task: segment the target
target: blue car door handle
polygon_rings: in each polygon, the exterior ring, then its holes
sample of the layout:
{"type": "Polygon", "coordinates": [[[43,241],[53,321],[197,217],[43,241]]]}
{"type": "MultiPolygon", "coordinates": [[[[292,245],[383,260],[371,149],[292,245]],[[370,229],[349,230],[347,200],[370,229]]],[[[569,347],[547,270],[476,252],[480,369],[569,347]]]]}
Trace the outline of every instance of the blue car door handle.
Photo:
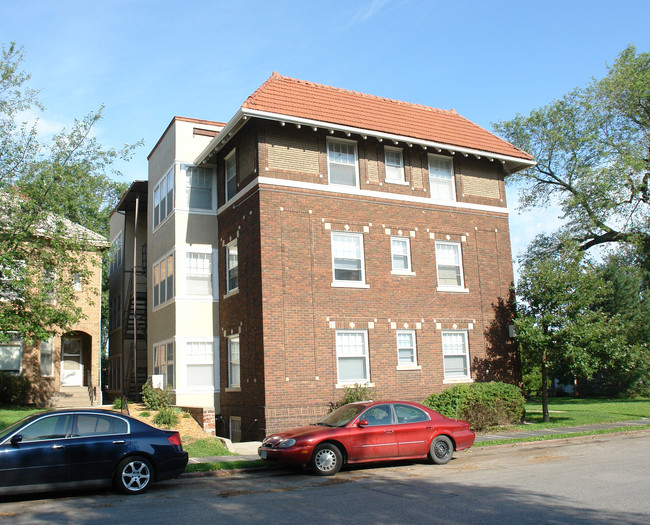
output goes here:
{"type": "Polygon", "coordinates": [[[54,450],[63,449],[66,447],[63,445],[56,445],[56,444],[51,447],[54,450]]]}
{"type": "Polygon", "coordinates": [[[121,440],[117,440],[112,442],[114,443],[112,444],[125,444],[125,441],[121,440]]]}

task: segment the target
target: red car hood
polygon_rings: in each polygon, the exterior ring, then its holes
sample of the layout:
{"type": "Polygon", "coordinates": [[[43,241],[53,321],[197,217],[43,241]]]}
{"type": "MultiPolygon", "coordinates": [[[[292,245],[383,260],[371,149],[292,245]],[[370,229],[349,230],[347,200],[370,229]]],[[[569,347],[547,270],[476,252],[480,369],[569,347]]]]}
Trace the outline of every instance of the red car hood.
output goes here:
{"type": "Polygon", "coordinates": [[[300,438],[304,439],[308,439],[314,435],[321,435],[329,430],[334,430],[334,427],[329,427],[317,425],[311,425],[309,426],[304,426],[273,434],[267,438],[266,442],[274,445],[281,440],[291,438],[296,439],[300,438]]]}

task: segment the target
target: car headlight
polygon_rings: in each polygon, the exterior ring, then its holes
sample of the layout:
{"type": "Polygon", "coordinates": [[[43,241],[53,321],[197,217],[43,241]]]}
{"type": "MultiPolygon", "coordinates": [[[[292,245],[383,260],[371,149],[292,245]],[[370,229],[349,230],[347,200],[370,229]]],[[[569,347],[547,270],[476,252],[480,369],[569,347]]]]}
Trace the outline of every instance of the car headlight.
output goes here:
{"type": "Polygon", "coordinates": [[[295,439],[286,439],[277,444],[277,448],[288,448],[293,446],[297,443],[295,439]]]}

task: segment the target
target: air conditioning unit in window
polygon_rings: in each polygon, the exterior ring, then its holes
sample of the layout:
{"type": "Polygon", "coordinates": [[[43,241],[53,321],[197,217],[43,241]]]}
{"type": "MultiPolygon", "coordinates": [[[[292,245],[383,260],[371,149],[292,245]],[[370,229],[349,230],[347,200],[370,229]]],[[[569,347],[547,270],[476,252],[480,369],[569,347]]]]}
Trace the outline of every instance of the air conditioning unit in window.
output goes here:
{"type": "Polygon", "coordinates": [[[160,375],[151,375],[150,378],[150,382],[153,388],[157,388],[164,389],[164,376],[159,374],[160,375]]]}

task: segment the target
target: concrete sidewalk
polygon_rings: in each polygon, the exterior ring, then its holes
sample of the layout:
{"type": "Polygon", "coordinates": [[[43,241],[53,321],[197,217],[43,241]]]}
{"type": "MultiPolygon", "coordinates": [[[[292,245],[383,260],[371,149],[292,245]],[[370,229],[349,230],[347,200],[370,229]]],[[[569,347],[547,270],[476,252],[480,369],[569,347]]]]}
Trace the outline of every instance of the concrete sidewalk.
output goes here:
{"type": "MultiPolygon", "coordinates": [[[[481,443],[506,439],[518,439],[522,438],[583,432],[602,429],[633,427],[646,425],[650,425],[650,418],[644,418],[644,419],[606,423],[592,424],[525,431],[502,432],[496,433],[485,433],[476,435],[475,446],[480,446],[481,443]]],[[[254,461],[260,459],[257,453],[257,449],[261,444],[261,442],[232,443],[228,440],[224,440],[228,449],[236,454],[231,456],[221,456],[197,458],[189,458],[189,464],[220,462],[247,461],[254,461]]]]}

